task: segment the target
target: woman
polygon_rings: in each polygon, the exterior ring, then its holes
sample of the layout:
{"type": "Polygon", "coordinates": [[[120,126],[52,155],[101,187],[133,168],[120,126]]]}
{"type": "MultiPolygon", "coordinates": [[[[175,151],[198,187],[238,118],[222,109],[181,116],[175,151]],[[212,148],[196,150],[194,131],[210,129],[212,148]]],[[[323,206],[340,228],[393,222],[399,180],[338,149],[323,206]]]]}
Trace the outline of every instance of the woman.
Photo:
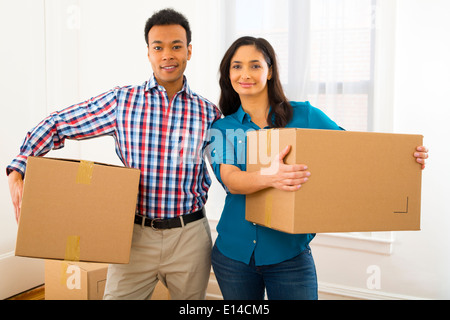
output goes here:
{"type": "MultiPolygon", "coordinates": [[[[224,299],[249,300],[263,299],[265,290],[269,299],[317,299],[317,280],[314,262],[309,245],[310,241],[314,238],[314,234],[289,234],[256,225],[245,220],[245,195],[270,187],[288,191],[298,190],[312,176],[305,164],[285,165],[282,161],[289,151],[289,145],[279,154],[277,163],[273,163],[270,171],[246,173],[245,131],[266,128],[289,127],[336,130],[342,130],[339,126],[319,110],[313,107],[307,102],[289,102],[285,96],[279,78],[278,67],[274,50],[266,40],[260,38],[242,37],[234,42],[225,54],[220,67],[220,79],[221,93],[219,107],[226,118],[218,120],[213,126],[213,131],[224,137],[223,145],[215,142],[211,157],[211,162],[215,175],[227,192],[224,209],[217,228],[218,236],[212,252],[212,265],[224,299]]],[[[423,167],[428,156],[426,148],[420,146],[414,155],[423,167]]]]}

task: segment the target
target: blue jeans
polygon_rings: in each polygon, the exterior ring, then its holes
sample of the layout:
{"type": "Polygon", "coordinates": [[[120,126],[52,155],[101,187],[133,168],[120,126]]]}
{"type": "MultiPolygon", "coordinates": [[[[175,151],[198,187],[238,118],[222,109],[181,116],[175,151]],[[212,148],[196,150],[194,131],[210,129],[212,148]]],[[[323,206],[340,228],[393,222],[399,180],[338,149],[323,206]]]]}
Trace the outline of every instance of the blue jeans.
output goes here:
{"type": "Polygon", "coordinates": [[[219,250],[215,244],[212,251],[212,263],[213,269],[224,299],[227,300],[263,300],[265,289],[267,292],[267,298],[271,300],[318,300],[317,285],[317,276],[314,261],[309,247],[302,252],[297,256],[289,260],[277,264],[261,266],[255,266],[254,255],[252,257],[249,265],[229,258],[223,255],[219,250]]]}

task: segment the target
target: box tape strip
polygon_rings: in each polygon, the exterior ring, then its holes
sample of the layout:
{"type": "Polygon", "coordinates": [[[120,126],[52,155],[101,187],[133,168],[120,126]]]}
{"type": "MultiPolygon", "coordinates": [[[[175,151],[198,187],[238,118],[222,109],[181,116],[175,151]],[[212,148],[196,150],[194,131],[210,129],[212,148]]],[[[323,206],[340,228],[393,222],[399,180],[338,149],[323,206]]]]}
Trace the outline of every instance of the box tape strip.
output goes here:
{"type": "Polygon", "coordinates": [[[270,229],[271,225],[272,211],[273,199],[272,194],[268,194],[265,199],[265,226],[269,227],[270,229]]]}
{"type": "Polygon", "coordinates": [[[80,236],[68,236],[66,240],[65,257],[61,264],[61,275],[60,279],[61,285],[67,286],[67,270],[69,266],[69,261],[79,261],[80,259],[80,236]]]}
{"type": "Polygon", "coordinates": [[[79,165],[76,179],[76,183],[79,184],[83,184],[90,185],[92,177],[94,165],[94,162],[87,161],[81,160],[79,165]]]}
{"type": "MultiPolygon", "coordinates": [[[[269,227],[270,229],[271,225],[272,209],[273,199],[272,194],[268,194],[265,199],[265,226],[269,227]]],[[[271,157],[272,156],[271,149],[272,144],[271,141],[271,136],[272,130],[271,129],[267,130],[266,129],[267,135],[266,145],[267,147],[267,156],[271,157]]]]}
{"type": "Polygon", "coordinates": [[[62,261],[61,266],[61,274],[60,281],[61,285],[66,286],[67,282],[67,271],[69,264],[67,261],[62,261]]]}
{"type": "Polygon", "coordinates": [[[75,261],[79,261],[80,257],[80,236],[68,236],[66,241],[65,258],[64,260],[75,261]]]}

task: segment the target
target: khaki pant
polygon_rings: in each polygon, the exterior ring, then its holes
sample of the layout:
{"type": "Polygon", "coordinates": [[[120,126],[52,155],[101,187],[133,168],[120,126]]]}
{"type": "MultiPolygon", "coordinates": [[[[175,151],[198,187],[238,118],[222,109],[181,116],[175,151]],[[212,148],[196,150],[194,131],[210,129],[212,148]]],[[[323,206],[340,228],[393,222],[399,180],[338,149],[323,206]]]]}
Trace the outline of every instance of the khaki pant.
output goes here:
{"type": "Polygon", "coordinates": [[[149,227],[144,227],[135,224],[133,234],[132,245],[129,264],[113,264],[109,266],[104,298],[108,300],[115,299],[142,300],[150,298],[159,279],[168,289],[173,300],[205,299],[211,267],[211,250],[212,244],[210,230],[207,218],[203,218],[179,228],[160,230],[154,230],[149,227]]]}

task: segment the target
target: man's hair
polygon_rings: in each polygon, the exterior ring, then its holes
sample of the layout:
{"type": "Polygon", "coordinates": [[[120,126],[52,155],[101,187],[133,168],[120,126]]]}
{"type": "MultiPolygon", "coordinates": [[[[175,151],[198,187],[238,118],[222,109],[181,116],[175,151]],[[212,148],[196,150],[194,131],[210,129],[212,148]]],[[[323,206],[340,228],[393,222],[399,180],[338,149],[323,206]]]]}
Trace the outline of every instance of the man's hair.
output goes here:
{"type": "Polygon", "coordinates": [[[150,30],[153,26],[170,25],[179,25],[183,27],[186,31],[187,45],[189,45],[191,41],[191,31],[189,23],[185,16],[178,12],[172,9],[168,8],[154,13],[147,21],[145,27],[145,40],[148,46],[148,34],[150,30]]]}

